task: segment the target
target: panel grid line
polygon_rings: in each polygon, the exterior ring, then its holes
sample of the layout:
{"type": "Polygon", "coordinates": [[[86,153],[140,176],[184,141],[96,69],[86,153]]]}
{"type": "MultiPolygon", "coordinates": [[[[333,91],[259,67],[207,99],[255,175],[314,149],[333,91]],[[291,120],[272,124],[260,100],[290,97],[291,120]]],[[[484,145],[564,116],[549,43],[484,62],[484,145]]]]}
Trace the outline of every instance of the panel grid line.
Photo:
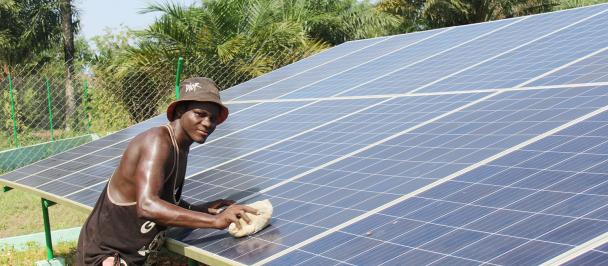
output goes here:
{"type": "Polygon", "coordinates": [[[521,87],[518,86],[506,88],[457,91],[427,92],[406,93],[394,94],[380,94],[360,96],[346,96],[311,98],[285,99],[255,100],[233,101],[226,102],[231,104],[254,103],[269,103],[292,102],[326,101],[341,100],[373,99],[382,98],[391,98],[431,96],[465,94],[488,93],[492,93],[500,91],[506,92],[519,91],[542,90],[549,89],[576,88],[580,88],[604,86],[608,86],[608,82],[593,82],[591,83],[580,83],[564,84],[521,87]]]}

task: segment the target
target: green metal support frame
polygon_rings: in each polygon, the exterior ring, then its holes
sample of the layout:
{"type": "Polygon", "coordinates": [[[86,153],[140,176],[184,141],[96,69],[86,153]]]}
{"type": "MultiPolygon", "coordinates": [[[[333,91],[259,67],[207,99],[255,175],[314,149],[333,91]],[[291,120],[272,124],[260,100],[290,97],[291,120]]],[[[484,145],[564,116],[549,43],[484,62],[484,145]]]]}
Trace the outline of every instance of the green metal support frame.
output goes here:
{"type": "Polygon", "coordinates": [[[8,186],[3,186],[3,192],[7,192],[13,189],[14,188],[12,188],[8,186]]]}
{"type": "Polygon", "coordinates": [[[50,84],[49,79],[45,77],[45,84],[47,95],[48,110],[49,114],[50,131],[51,137],[51,141],[54,141],[54,130],[53,121],[52,102],[50,90],[50,84]]]}
{"type": "Polygon", "coordinates": [[[91,118],[89,104],[90,100],[89,99],[89,91],[88,80],[85,79],[84,82],[84,98],[85,104],[84,104],[86,112],[87,118],[87,133],[90,134],[91,124],[91,118]]]}
{"type": "Polygon", "coordinates": [[[190,258],[188,260],[188,266],[199,266],[199,263],[196,261],[190,258]]]}
{"type": "Polygon", "coordinates": [[[179,57],[178,60],[176,72],[175,91],[175,96],[176,100],[179,99],[180,94],[179,89],[180,82],[180,78],[183,67],[183,63],[184,61],[182,57],[179,57]]]}
{"type": "Polygon", "coordinates": [[[48,212],[48,208],[56,204],[55,202],[50,201],[43,198],[41,198],[41,202],[43,215],[44,228],[45,232],[46,245],[47,253],[47,259],[51,261],[54,257],[53,253],[52,242],[50,224],[48,212]]]}

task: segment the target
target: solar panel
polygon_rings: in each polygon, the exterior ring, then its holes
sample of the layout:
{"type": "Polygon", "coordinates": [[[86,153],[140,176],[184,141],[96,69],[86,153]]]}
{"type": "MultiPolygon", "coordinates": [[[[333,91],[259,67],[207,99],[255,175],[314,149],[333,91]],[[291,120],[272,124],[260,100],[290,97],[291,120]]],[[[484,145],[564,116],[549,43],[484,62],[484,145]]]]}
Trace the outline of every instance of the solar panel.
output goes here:
{"type": "MultiPolygon", "coordinates": [[[[605,263],[608,259],[608,112],[608,42],[608,5],[601,5],[526,17],[345,43],[319,54],[231,88],[222,94],[232,112],[230,119],[219,127],[204,145],[192,146],[183,197],[193,203],[228,197],[245,203],[270,198],[276,210],[270,227],[253,236],[236,240],[223,231],[207,229],[171,229],[169,247],[181,253],[188,246],[188,255],[207,263],[290,265],[401,265],[484,264],[605,263]]],[[[140,124],[1,176],[0,183],[28,190],[50,199],[90,210],[131,138],[148,128],[166,123],[164,114],[140,124]]]]}

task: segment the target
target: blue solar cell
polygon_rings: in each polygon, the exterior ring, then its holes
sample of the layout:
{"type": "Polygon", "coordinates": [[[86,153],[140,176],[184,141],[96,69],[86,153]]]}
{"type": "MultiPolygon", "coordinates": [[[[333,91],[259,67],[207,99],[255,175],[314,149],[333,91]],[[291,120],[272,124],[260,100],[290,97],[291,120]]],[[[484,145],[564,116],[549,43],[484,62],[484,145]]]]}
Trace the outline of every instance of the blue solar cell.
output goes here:
{"type": "Polygon", "coordinates": [[[294,265],[300,264],[298,263],[306,262],[314,257],[314,255],[306,252],[298,251],[294,251],[271,262],[265,265],[272,266],[294,265]]]}
{"type": "Polygon", "coordinates": [[[383,243],[374,247],[370,246],[366,248],[366,250],[362,252],[358,255],[356,255],[346,261],[353,264],[358,265],[378,265],[386,261],[387,258],[393,258],[412,250],[409,248],[397,245],[383,243]]]}
{"type": "Polygon", "coordinates": [[[493,258],[498,254],[502,254],[511,250],[525,243],[526,240],[519,238],[512,237],[499,235],[491,235],[474,243],[469,245],[463,245],[461,249],[453,253],[454,255],[479,261],[488,261],[493,258]]]}
{"type": "Polygon", "coordinates": [[[564,217],[560,216],[539,214],[535,214],[525,219],[518,221],[499,231],[498,232],[502,234],[530,239],[533,239],[541,236],[574,220],[573,218],[564,217]]]}
{"type": "Polygon", "coordinates": [[[413,250],[408,251],[397,257],[393,258],[386,258],[388,259],[383,265],[397,266],[398,265],[423,265],[428,264],[441,259],[445,257],[445,256],[441,254],[415,249],[411,249],[413,250]]]}
{"type": "Polygon", "coordinates": [[[427,223],[413,229],[407,229],[403,232],[394,232],[397,236],[388,241],[390,242],[411,247],[418,247],[435,239],[451,231],[451,228],[449,227],[427,223]]]}
{"type": "Polygon", "coordinates": [[[551,74],[530,84],[530,86],[541,86],[563,84],[592,83],[590,82],[604,82],[608,81],[608,52],[604,51],[567,67],[551,74]]]}
{"type": "Polygon", "coordinates": [[[460,227],[471,222],[475,217],[482,217],[494,211],[494,209],[485,207],[477,206],[464,206],[456,210],[447,216],[440,217],[433,222],[435,223],[448,226],[456,227],[460,227]]]}
{"type": "Polygon", "coordinates": [[[595,251],[591,251],[579,256],[564,264],[562,265],[567,266],[587,266],[600,265],[604,265],[608,264],[608,254],[606,253],[595,251]]]}
{"type": "Polygon", "coordinates": [[[351,236],[350,240],[340,245],[335,246],[324,252],[320,253],[320,254],[330,258],[335,259],[341,261],[346,261],[351,258],[364,251],[379,245],[383,242],[367,238],[357,237],[351,236]]]}
{"type": "Polygon", "coordinates": [[[490,263],[494,263],[506,265],[539,264],[547,260],[547,258],[552,258],[562,253],[570,248],[569,246],[539,241],[530,241],[525,244],[511,250],[496,258],[490,260],[490,263]]]}
{"type": "Polygon", "coordinates": [[[460,265],[464,266],[471,265],[479,265],[479,262],[455,257],[447,256],[433,262],[432,261],[432,265],[437,266],[443,266],[441,265],[447,266],[460,265]]]}
{"type": "Polygon", "coordinates": [[[445,254],[450,254],[460,249],[465,246],[469,245],[478,241],[490,235],[488,234],[474,231],[458,229],[455,229],[448,233],[425,244],[421,246],[424,250],[425,249],[445,254]]]}
{"type": "Polygon", "coordinates": [[[573,245],[579,245],[605,232],[608,224],[608,221],[597,221],[581,219],[573,221],[558,228],[546,234],[539,238],[540,240],[544,240],[556,243],[563,243],[573,245]]]}
{"type": "Polygon", "coordinates": [[[533,215],[528,213],[501,209],[497,209],[489,214],[473,220],[467,224],[463,227],[475,230],[487,232],[496,232],[508,227],[509,226],[524,219],[527,219],[533,215]]]}

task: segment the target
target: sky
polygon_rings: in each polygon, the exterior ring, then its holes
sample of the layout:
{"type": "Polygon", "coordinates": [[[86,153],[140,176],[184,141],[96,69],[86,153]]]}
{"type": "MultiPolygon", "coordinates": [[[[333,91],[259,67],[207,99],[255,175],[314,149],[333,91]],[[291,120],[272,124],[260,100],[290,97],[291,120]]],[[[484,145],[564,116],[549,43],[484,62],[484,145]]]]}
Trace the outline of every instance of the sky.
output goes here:
{"type": "MultiPolygon", "coordinates": [[[[153,22],[155,17],[158,13],[139,14],[138,12],[149,4],[155,2],[151,0],[76,0],[72,2],[80,12],[81,27],[80,34],[88,39],[94,36],[104,34],[106,28],[112,29],[116,32],[123,25],[132,29],[142,29],[153,22]]],[[[188,4],[198,2],[195,0],[170,0],[175,3],[175,2],[188,4]]],[[[165,0],[156,2],[165,2],[165,0]]]]}

